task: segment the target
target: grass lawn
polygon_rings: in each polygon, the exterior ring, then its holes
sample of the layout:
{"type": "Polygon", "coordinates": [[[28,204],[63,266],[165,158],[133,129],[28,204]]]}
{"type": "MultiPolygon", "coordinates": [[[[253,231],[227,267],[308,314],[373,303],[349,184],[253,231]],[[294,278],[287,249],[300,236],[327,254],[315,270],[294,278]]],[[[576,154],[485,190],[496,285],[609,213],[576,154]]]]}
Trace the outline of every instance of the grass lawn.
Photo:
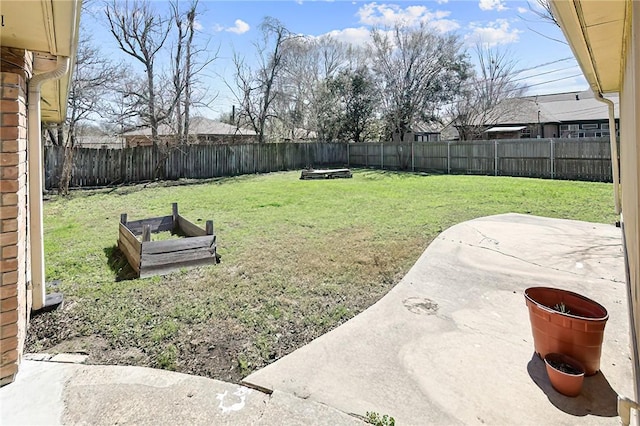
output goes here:
{"type": "Polygon", "coordinates": [[[612,184],[475,176],[433,176],[356,169],[352,180],[299,181],[299,172],[244,176],[187,185],[164,183],[75,192],[68,199],[54,197],[45,203],[45,247],[47,280],[60,280],[60,284],[48,291],[63,291],[65,299],[64,309],[33,317],[28,336],[28,352],[88,352],[90,362],[142,365],[193,373],[232,382],[288,353],[333,328],[370,306],[396,284],[430,243],[444,229],[462,221],[493,214],[512,212],[596,222],[614,223],[612,184]],[[131,271],[116,246],[120,213],[127,212],[130,220],[169,215],[172,202],[178,202],[182,216],[199,225],[213,218],[223,263],[148,279],[115,280],[131,271]]]}

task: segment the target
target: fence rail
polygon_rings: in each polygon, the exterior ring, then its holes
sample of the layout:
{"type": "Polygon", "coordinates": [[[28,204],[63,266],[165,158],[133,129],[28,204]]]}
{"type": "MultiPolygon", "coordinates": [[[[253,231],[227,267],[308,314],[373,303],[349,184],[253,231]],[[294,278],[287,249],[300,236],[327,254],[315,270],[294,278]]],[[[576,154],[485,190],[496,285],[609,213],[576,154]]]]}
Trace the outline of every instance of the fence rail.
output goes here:
{"type": "MultiPolygon", "coordinates": [[[[530,139],[462,142],[382,143],[345,144],[341,143],[301,143],[226,145],[190,145],[174,149],[164,156],[151,146],[121,149],[98,149],[76,148],[73,152],[71,187],[107,186],[122,183],[133,183],[153,180],[157,175],[156,167],[161,166],[161,176],[167,179],[189,178],[198,179],[297,169],[311,165],[321,167],[334,165],[457,174],[472,174],[533,177],[612,182],[609,140],[605,138],[583,138],[579,139],[530,139]]],[[[64,158],[64,147],[45,147],[45,187],[49,189],[58,187],[64,158]]]]}

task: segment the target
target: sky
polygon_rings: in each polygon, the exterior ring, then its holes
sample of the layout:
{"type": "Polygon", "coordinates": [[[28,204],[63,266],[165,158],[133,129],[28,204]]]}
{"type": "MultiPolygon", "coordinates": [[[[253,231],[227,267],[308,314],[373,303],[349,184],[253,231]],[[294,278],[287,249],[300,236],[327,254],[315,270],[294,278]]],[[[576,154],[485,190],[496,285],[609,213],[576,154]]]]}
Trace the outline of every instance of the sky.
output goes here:
{"type": "MultiPolygon", "coordinates": [[[[205,70],[204,77],[211,93],[217,95],[210,108],[201,114],[214,118],[230,110],[235,101],[233,94],[227,86],[233,81],[233,55],[235,51],[251,63],[255,54],[254,44],[260,37],[260,23],[267,16],[277,18],[292,33],[314,36],[329,34],[342,41],[361,45],[366,44],[371,27],[391,26],[399,21],[413,26],[423,22],[442,34],[458,34],[472,57],[472,50],[478,41],[507,50],[517,64],[517,80],[528,88],[526,94],[531,95],[586,90],[588,86],[560,29],[536,16],[531,9],[538,7],[536,1],[484,0],[388,1],[373,2],[363,1],[319,0],[239,1],[200,0],[199,13],[196,26],[200,43],[206,42],[211,56],[218,56],[205,70]]],[[[101,3],[91,3],[91,11],[82,16],[82,24],[86,26],[104,54],[115,59],[125,57],[118,50],[112,35],[108,32],[101,3]]],[[[168,11],[168,1],[152,0],[152,6],[159,14],[168,11]]],[[[127,65],[136,70],[136,65],[127,59],[127,65]]]]}

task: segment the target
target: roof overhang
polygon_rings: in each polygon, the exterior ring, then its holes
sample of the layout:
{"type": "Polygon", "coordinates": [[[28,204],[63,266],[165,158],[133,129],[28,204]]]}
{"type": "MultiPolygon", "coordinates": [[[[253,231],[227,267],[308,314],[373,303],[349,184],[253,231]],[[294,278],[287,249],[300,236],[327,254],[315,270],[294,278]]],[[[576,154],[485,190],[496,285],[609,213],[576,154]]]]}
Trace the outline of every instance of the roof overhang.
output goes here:
{"type": "Polygon", "coordinates": [[[511,126],[507,127],[503,126],[501,127],[493,127],[487,130],[485,130],[485,133],[510,132],[515,132],[520,131],[526,128],[526,126],[511,126]]]}
{"type": "Polygon", "coordinates": [[[621,85],[625,29],[631,13],[631,0],[617,1],[589,0],[550,0],[554,16],[560,25],[569,44],[582,70],[594,93],[606,93],[619,92],[621,85]]]}
{"type": "Polygon", "coordinates": [[[48,81],[43,84],[41,92],[42,104],[42,121],[62,122],[66,117],[67,99],[74,66],[78,39],[80,15],[82,0],[33,0],[29,1],[9,0],[3,0],[1,5],[3,20],[3,26],[0,32],[0,45],[4,47],[10,47],[28,50],[34,53],[34,73],[37,74],[55,69],[57,56],[69,57],[71,61],[70,70],[66,76],[59,80],[48,81]]]}

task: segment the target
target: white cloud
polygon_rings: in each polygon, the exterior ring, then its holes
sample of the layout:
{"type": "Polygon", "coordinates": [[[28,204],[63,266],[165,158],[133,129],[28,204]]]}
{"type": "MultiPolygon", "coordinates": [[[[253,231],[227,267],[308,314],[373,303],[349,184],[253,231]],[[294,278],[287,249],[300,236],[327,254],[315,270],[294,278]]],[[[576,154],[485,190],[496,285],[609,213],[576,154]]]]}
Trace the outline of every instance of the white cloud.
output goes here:
{"type": "Polygon", "coordinates": [[[508,9],[507,8],[504,3],[504,0],[479,0],[479,8],[484,11],[488,11],[492,10],[501,11],[508,9]]]}
{"type": "Polygon", "coordinates": [[[197,31],[203,30],[202,29],[203,27],[200,21],[196,20],[195,19],[193,27],[197,31]]]}
{"type": "MultiPolygon", "coordinates": [[[[392,26],[396,24],[402,24],[412,26],[422,23],[426,23],[442,32],[454,30],[460,27],[456,21],[447,19],[451,12],[447,11],[430,11],[426,6],[420,5],[408,6],[404,8],[394,4],[379,4],[375,2],[363,5],[356,14],[362,24],[372,26],[392,26]]],[[[447,0],[439,0],[446,2],[447,0]]]]}
{"type": "Polygon", "coordinates": [[[227,27],[226,31],[238,34],[242,34],[247,32],[250,28],[249,24],[248,24],[240,19],[237,19],[234,23],[234,27],[228,28],[227,27]]]}
{"type": "Polygon", "coordinates": [[[489,47],[494,47],[492,46],[514,43],[519,41],[519,35],[522,31],[511,27],[508,21],[503,19],[499,19],[489,23],[485,26],[480,26],[474,23],[470,24],[471,33],[466,36],[467,42],[471,44],[480,43],[489,47]]]}
{"type": "Polygon", "coordinates": [[[523,14],[525,14],[529,12],[530,11],[526,8],[522,7],[518,7],[517,9],[518,13],[523,14]]]}
{"type": "Polygon", "coordinates": [[[214,27],[214,31],[219,32],[224,31],[233,33],[238,34],[243,34],[250,30],[250,25],[240,19],[236,19],[233,27],[225,27],[221,25],[217,24],[214,27]]]}
{"type": "Polygon", "coordinates": [[[347,28],[340,30],[334,30],[327,33],[326,34],[339,41],[352,44],[354,45],[363,46],[370,40],[370,30],[364,27],[360,27],[358,28],[347,28]]]}

